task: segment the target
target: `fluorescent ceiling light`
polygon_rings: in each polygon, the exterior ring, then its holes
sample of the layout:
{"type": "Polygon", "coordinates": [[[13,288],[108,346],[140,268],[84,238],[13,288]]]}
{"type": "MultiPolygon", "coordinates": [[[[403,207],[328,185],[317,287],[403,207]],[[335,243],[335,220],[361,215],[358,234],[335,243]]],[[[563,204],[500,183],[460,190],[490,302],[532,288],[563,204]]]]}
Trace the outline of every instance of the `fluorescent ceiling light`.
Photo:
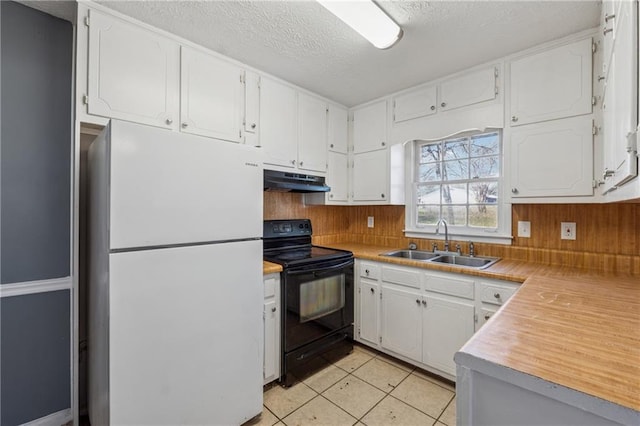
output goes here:
{"type": "Polygon", "coordinates": [[[389,48],[393,45],[402,37],[403,33],[402,29],[371,0],[316,0],[323,6],[378,48],[383,49],[389,48]]]}

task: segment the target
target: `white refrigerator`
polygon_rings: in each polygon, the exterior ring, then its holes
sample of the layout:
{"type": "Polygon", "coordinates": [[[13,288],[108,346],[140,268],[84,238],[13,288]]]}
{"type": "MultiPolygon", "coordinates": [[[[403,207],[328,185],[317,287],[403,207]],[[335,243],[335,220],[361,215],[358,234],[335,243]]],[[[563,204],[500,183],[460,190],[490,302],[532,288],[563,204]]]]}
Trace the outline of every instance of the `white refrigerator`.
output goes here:
{"type": "Polygon", "coordinates": [[[89,153],[89,300],[88,304],[89,412],[91,425],[182,425],[187,424],[238,425],[259,414],[262,409],[263,292],[262,283],[262,161],[258,150],[251,147],[124,122],[112,120],[91,146],[89,153]]]}

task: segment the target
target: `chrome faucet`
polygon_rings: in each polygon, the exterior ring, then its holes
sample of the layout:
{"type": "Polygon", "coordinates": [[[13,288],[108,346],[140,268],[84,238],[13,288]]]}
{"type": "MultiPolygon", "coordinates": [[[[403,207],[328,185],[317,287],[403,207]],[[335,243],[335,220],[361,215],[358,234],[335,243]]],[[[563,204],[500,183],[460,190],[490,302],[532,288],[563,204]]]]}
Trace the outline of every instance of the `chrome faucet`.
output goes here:
{"type": "Polygon", "coordinates": [[[444,251],[448,252],[449,250],[448,226],[447,221],[442,218],[437,222],[435,231],[438,235],[440,234],[439,229],[440,223],[444,224],[445,231],[444,250],[444,251]]]}

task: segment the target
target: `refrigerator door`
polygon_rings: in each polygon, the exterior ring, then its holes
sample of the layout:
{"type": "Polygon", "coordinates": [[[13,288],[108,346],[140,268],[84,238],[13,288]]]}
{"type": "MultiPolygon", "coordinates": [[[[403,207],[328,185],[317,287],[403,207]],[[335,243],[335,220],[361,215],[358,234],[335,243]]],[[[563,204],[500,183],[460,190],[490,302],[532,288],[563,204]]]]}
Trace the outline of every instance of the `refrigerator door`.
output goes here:
{"type": "Polygon", "coordinates": [[[262,412],[262,354],[263,342],[262,319],[262,241],[241,242],[116,253],[110,255],[109,334],[109,376],[110,424],[184,425],[195,424],[239,425],[262,412]]]}
{"type": "Polygon", "coordinates": [[[255,238],[262,236],[262,167],[261,150],[252,147],[130,123],[112,120],[110,126],[110,232],[110,249],[116,249],[255,238]]]}

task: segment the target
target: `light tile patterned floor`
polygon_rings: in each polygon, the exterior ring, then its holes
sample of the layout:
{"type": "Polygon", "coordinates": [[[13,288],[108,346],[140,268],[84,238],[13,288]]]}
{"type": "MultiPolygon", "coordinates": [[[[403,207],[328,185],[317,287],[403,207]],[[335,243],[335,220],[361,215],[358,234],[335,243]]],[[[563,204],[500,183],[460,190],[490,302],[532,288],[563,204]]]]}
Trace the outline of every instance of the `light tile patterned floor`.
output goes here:
{"type": "Polygon", "coordinates": [[[307,377],[302,377],[298,383],[287,389],[275,384],[264,392],[264,407],[262,415],[244,425],[284,425],[291,426],[324,425],[336,426],[357,424],[370,426],[385,425],[455,426],[455,390],[451,383],[440,380],[403,362],[356,345],[353,352],[343,359],[320,361],[327,364],[323,369],[307,377]]]}

